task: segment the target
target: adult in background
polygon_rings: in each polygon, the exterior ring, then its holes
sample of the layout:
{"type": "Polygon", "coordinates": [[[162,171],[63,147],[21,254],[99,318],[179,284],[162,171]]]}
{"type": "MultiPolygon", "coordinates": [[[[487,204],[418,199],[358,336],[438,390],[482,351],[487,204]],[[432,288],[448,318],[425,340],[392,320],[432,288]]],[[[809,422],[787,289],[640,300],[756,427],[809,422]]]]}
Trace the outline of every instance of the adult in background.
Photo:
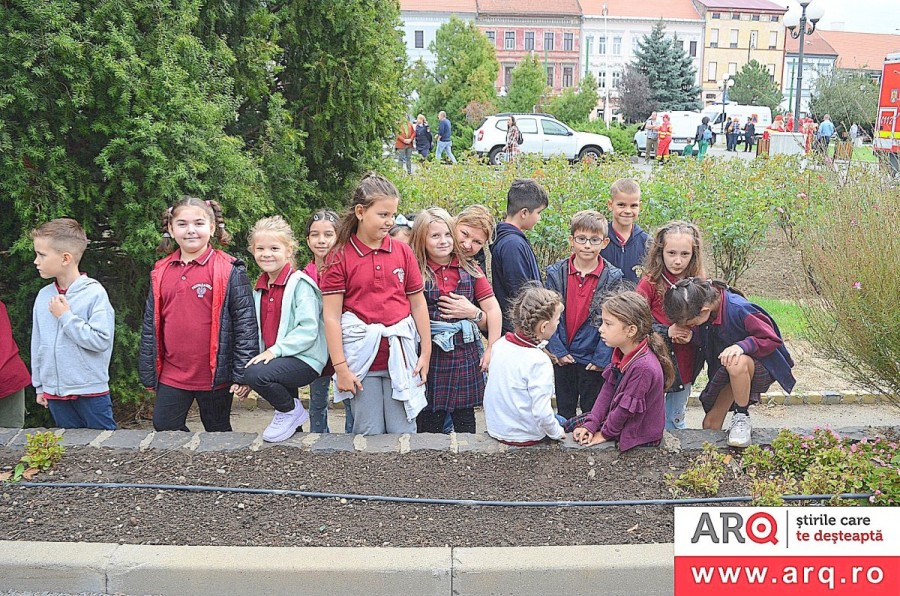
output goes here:
{"type": "Polygon", "coordinates": [[[859,127],[856,123],[852,123],[849,132],[849,137],[854,147],[862,146],[862,138],[860,135],[859,127]]]}
{"type": "Polygon", "coordinates": [[[520,138],[521,134],[518,127],[514,116],[509,116],[507,123],[508,127],[506,145],[504,149],[507,157],[507,161],[512,161],[519,153],[520,138]]]}
{"type": "Polygon", "coordinates": [[[657,119],[657,112],[654,111],[646,121],[644,127],[646,134],[645,160],[647,164],[656,156],[659,136],[658,133],[659,123],[657,119]]]}
{"type": "Polygon", "coordinates": [[[752,117],[748,117],[745,125],[743,130],[744,134],[744,138],[745,146],[744,152],[750,152],[753,147],[755,139],[755,123],[752,117]]]}
{"type": "Polygon", "coordinates": [[[672,128],[670,122],[670,118],[668,114],[664,114],[662,124],[657,127],[658,141],[656,149],[656,159],[661,163],[667,162],[669,158],[669,149],[672,139],[672,128]]]}
{"type": "Polygon", "coordinates": [[[452,164],[456,165],[457,161],[452,152],[452,142],[451,138],[452,128],[451,122],[447,119],[445,111],[440,111],[438,115],[439,123],[436,154],[436,161],[440,162],[443,153],[446,153],[452,164]]]}
{"type": "Polygon", "coordinates": [[[735,151],[738,137],[738,124],[734,118],[728,117],[724,130],[726,138],[726,151],[735,151]]]}
{"type": "Polygon", "coordinates": [[[412,174],[411,156],[413,149],[413,143],[416,137],[416,132],[412,123],[405,119],[401,124],[395,140],[395,153],[400,164],[406,168],[407,174],[412,174]]]}
{"type": "Polygon", "coordinates": [[[698,161],[702,161],[704,158],[712,139],[712,131],[709,125],[709,117],[703,116],[700,126],[698,125],[695,137],[695,141],[698,145],[698,161]]]}
{"type": "Polygon", "coordinates": [[[830,115],[826,114],[823,118],[822,122],[819,126],[816,135],[817,145],[817,149],[822,155],[826,156],[831,139],[836,129],[831,121],[830,115]]]}
{"type": "Polygon", "coordinates": [[[432,134],[429,126],[423,114],[418,114],[415,129],[415,149],[420,154],[423,159],[427,159],[432,149],[432,134]]]}

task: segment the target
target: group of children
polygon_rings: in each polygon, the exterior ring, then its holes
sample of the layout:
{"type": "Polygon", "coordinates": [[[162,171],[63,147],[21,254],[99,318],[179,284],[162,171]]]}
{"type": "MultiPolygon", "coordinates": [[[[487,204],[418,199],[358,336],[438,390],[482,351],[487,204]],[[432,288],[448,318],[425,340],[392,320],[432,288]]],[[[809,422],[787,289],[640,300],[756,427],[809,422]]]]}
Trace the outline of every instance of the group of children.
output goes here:
{"type": "MultiPolygon", "coordinates": [[[[346,431],[358,434],[433,432],[476,432],[475,408],[483,405],[488,434],[510,445],[529,445],[571,434],[583,446],[616,440],[621,450],[660,442],[664,428],[683,428],[687,398],[705,360],[711,380],[700,396],[707,413],[703,428],[722,428],[728,410],[734,410],[728,443],[741,448],[751,444],[748,406],[776,380],[789,392],[793,387],[792,362],[773,319],[733,289],[705,277],[700,230],[691,223],[676,220],[661,227],[651,240],[637,224],[641,204],[640,187],[633,179],[614,182],[608,203],[611,221],[592,209],[574,215],[568,238],[572,254],[547,268],[545,283],[525,232],[535,227],[549,202],[547,191],[534,180],[516,179],[508,193],[505,219],[495,226],[489,210],[475,204],[454,217],[441,208],[429,208],[412,217],[398,216],[399,192],[388,179],[372,172],[361,179],[343,218],[328,210],[314,212],[304,230],[314,260],[301,270],[294,261],[298,245],[290,225],[280,215],[259,220],[249,234],[249,250],[263,273],[252,287],[244,263],[219,249],[230,241],[219,204],[185,196],[163,213],[161,251],[170,253],[154,265],[140,339],[139,374],[142,384],[156,394],[152,421],[156,430],[186,430],[187,411],[196,401],[206,431],[229,431],[233,396],[243,399],[253,390],[277,411],[262,437],[271,443],[287,439],[309,421],[311,432],[327,432],[329,388],[347,412],[346,431]],[[491,251],[492,285],[485,276],[485,246],[491,251]],[[298,389],[310,386],[309,411],[299,400],[298,389]]],[[[107,378],[115,316],[102,285],[81,273],[78,264],[88,242],[78,222],[60,218],[32,231],[40,276],[56,280],[39,292],[34,308],[31,382],[60,427],[114,428],[107,378]]],[[[0,344],[0,397],[0,426],[19,421],[27,375],[10,336],[5,311],[0,311],[4,344],[0,344]]]]}

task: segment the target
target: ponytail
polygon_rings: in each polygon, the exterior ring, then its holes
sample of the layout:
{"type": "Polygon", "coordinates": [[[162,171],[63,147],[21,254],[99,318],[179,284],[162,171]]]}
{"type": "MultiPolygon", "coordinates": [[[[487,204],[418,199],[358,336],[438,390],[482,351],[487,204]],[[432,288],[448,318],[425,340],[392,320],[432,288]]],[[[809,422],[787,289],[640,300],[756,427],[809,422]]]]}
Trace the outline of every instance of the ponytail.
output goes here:
{"type": "Polygon", "coordinates": [[[648,336],[648,346],[658,360],[662,368],[664,377],[664,383],[663,387],[668,388],[674,382],[675,376],[675,369],[669,353],[668,347],[660,334],[652,331],[648,336]]]}

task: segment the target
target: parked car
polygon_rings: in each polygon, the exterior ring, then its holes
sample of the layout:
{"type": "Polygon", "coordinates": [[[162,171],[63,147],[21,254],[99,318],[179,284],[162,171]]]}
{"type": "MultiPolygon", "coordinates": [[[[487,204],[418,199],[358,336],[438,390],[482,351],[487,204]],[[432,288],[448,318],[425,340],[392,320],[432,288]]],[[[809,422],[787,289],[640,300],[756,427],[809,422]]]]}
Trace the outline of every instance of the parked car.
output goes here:
{"type": "Polygon", "coordinates": [[[519,147],[520,153],[536,153],[548,158],[555,155],[563,155],[570,160],[583,159],[596,159],[603,155],[615,153],[610,139],[604,135],[576,131],[547,114],[534,113],[530,114],[518,114],[502,113],[485,118],[473,131],[473,141],[472,150],[482,157],[486,156],[490,164],[497,165],[502,161],[502,156],[506,142],[508,116],[514,116],[523,139],[519,147]]]}
{"type": "MultiPolygon", "coordinates": [[[[681,153],[687,145],[694,143],[697,128],[702,122],[703,113],[689,111],[675,111],[665,112],[659,111],[658,120],[661,125],[663,114],[669,114],[672,128],[672,141],[669,148],[670,154],[681,153]]],[[[646,133],[643,124],[635,134],[633,139],[637,153],[640,157],[646,150],[646,133]]],[[[695,147],[696,152],[699,147],[695,147]]]]}

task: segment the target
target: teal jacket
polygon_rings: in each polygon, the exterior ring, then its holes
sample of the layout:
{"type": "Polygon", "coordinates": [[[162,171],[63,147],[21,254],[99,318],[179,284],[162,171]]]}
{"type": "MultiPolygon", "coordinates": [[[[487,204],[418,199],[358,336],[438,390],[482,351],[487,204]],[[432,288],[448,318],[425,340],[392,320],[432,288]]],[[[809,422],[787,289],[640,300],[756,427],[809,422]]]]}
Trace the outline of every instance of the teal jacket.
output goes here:
{"type": "MultiPolygon", "coordinates": [[[[295,271],[288,279],[285,289],[276,342],[270,349],[276,357],[294,357],[300,359],[319,373],[323,370],[327,357],[327,350],[322,310],[323,306],[321,293],[311,278],[301,271],[295,271]]],[[[258,326],[261,328],[260,314],[261,290],[254,289],[253,298],[258,326]]],[[[260,331],[259,336],[260,353],[265,349],[260,331]]]]}

